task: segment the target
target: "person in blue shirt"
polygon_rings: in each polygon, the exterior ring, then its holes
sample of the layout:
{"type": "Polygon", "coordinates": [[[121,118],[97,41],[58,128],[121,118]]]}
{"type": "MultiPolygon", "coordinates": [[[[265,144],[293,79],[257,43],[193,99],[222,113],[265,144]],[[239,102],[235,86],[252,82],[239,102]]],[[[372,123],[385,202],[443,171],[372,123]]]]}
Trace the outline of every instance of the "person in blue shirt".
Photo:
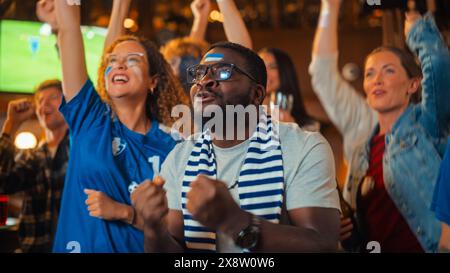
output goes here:
{"type": "Polygon", "coordinates": [[[173,107],[188,102],[180,85],[173,74],[169,65],[151,42],[132,36],[124,36],[117,39],[105,50],[99,70],[98,92],[88,77],[80,28],[80,17],[79,6],[70,6],[63,0],[58,0],[54,2],[58,26],[58,40],[62,64],[64,99],[60,108],[69,126],[71,143],[71,148],[57,231],[53,248],[53,252],[100,252],[104,253],[119,252],[143,252],[143,234],[139,227],[141,222],[131,204],[130,195],[140,182],[148,179],[152,180],[159,172],[161,164],[176,143],[163,124],[170,126],[174,122],[170,114],[173,107]]]}
{"type": "Polygon", "coordinates": [[[439,249],[446,251],[450,251],[450,144],[450,137],[443,160],[441,164],[439,174],[435,188],[432,205],[432,209],[435,213],[437,218],[441,221],[441,226],[442,230],[439,245],[439,249]]]}

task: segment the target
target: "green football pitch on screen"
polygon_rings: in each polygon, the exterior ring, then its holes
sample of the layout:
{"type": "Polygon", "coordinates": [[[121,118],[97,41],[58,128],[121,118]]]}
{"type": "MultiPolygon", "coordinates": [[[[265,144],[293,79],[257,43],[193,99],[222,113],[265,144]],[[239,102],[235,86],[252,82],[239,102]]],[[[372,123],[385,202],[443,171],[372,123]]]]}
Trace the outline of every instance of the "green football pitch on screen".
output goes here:
{"type": "MultiPolygon", "coordinates": [[[[32,93],[35,87],[41,82],[48,79],[61,78],[61,66],[56,45],[56,37],[52,34],[48,25],[37,22],[9,20],[0,20],[0,92],[25,93],[32,93]]],[[[106,29],[97,27],[83,26],[82,30],[86,54],[86,59],[89,75],[95,84],[97,77],[97,72],[106,35],[106,29]]]]}

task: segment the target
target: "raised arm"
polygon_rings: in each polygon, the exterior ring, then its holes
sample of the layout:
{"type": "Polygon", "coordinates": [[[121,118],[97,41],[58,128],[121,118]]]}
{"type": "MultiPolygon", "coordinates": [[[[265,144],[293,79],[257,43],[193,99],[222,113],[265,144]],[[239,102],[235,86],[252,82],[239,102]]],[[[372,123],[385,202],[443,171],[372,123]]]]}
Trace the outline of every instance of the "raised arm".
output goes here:
{"type": "Polygon", "coordinates": [[[125,19],[129,12],[130,5],[132,0],[113,0],[113,4],[112,11],[108,27],[108,33],[105,42],[104,47],[105,49],[111,45],[115,39],[125,34],[125,29],[123,24],[125,19]]]}
{"type": "Polygon", "coordinates": [[[253,46],[251,37],[245,24],[235,3],[234,0],[217,0],[218,5],[220,10],[224,17],[224,21],[223,23],[226,36],[228,41],[239,44],[248,48],[252,49],[253,46]]]}
{"type": "Polygon", "coordinates": [[[317,27],[313,44],[313,55],[324,56],[330,55],[338,53],[338,23],[339,11],[341,0],[322,0],[321,10],[319,20],[318,26],[317,27]]]}
{"type": "Polygon", "coordinates": [[[421,103],[423,111],[421,118],[422,123],[432,136],[437,137],[445,137],[450,131],[450,54],[446,45],[431,15],[420,18],[417,14],[411,13],[406,15],[405,30],[408,45],[413,52],[418,56],[421,66],[423,75],[422,86],[422,101],[421,103]]]}
{"type": "Polygon", "coordinates": [[[211,5],[210,0],[194,0],[191,4],[191,9],[194,16],[194,20],[189,37],[195,40],[200,41],[204,41],[206,33],[208,22],[208,18],[210,10],[211,5]]]}
{"type": "Polygon", "coordinates": [[[352,152],[352,146],[355,140],[369,137],[372,129],[377,122],[377,118],[376,114],[369,106],[361,95],[347,82],[343,80],[338,69],[338,17],[341,0],[322,0],[321,10],[319,23],[317,27],[314,40],[312,54],[312,61],[309,68],[313,90],[317,95],[330,119],[344,136],[344,149],[346,159],[349,159],[352,152]]]}
{"type": "Polygon", "coordinates": [[[66,102],[69,102],[78,92],[82,87],[88,78],[83,41],[80,26],[80,7],[76,5],[68,5],[66,0],[55,0],[55,8],[59,31],[58,32],[58,41],[60,52],[60,57],[62,64],[62,75],[63,91],[66,102]]]}
{"type": "Polygon", "coordinates": [[[0,136],[0,192],[2,193],[11,194],[20,191],[26,190],[34,186],[35,180],[30,178],[35,177],[38,169],[38,164],[39,160],[35,157],[33,152],[27,151],[21,151],[20,155],[14,145],[14,138],[18,130],[24,122],[31,119],[35,114],[35,110],[32,102],[27,99],[19,99],[9,102],[7,110],[7,115],[0,136]]]}

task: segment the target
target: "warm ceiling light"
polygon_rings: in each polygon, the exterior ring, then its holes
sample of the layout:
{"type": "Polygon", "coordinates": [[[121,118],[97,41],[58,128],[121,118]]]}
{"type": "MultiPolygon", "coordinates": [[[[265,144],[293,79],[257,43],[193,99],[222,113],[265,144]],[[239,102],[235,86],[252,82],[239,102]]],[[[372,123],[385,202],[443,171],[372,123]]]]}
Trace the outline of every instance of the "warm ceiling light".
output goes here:
{"type": "Polygon", "coordinates": [[[16,136],[14,144],[19,149],[32,149],[36,147],[37,145],[37,139],[34,134],[33,134],[29,132],[21,132],[16,136]]]}
{"type": "Polygon", "coordinates": [[[373,13],[375,17],[380,18],[383,16],[383,11],[379,9],[375,9],[373,13]]]}
{"type": "Polygon", "coordinates": [[[135,22],[134,20],[130,18],[126,18],[124,21],[124,25],[123,23],[124,28],[130,29],[134,27],[135,26],[135,22]]]}
{"type": "Polygon", "coordinates": [[[217,10],[212,10],[214,11],[211,11],[209,18],[212,22],[222,22],[223,24],[224,18],[224,17],[222,13],[217,10]]]}

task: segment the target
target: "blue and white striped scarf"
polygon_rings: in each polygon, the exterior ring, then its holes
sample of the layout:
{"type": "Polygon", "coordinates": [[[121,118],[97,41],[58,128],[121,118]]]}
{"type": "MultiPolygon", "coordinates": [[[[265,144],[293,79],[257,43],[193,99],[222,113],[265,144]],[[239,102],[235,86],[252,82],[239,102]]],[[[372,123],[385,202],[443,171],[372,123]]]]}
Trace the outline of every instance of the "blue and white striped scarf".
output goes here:
{"type": "MultiPolygon", "coordinates": [[[[245,159],[239,174],[238,183],[238,188],[240,207],[249,212],[271,222],[276,223],[280,221],[283,199],[284,182],[282,153],[279,138],[271,119],[263,114],[260,118],[257,129],[253,134],[250,140],[245,159]]],[[[191,215],[186,208],[187,199],[186,195],[190,188],[190,184],[200,173],[216,180],[216,164],[210,132],[207,130],[198,138],[189,158],[185,171],[182,188],[182,208],[184,219],[184,238],[187,248],[191,251],[216,252],[216,232],[205,227],[193,219],[191,215]]]]}

